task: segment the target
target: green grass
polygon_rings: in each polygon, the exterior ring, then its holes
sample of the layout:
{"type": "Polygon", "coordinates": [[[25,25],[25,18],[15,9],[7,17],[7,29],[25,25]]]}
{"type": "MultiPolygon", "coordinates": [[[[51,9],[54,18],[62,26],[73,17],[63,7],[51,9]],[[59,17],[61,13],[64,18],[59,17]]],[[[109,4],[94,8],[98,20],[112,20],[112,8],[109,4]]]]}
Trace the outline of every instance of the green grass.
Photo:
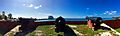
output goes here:
{"type": "MultiPolygon", "coordinates": [[[[55,31],[54,25],[41,25],[43,26],[38,26],[37,29],[33,32],[26,35],[27,36],[36,36],[36,34],[43,34],[40,36],[57,36],[57,33],[55,31]],[[41,31],[43,32],[36,33],[35,31],[41,31]]],[[[83,34],[85,35],[83,36],[95,36],[93,35],[97,34],[101,32],[105,32],[105,30],[102,30],[100,29],[96,31],[94,31],[91,29],[86,26],[88,25],[74,25],[78,27],[76,28],[71,28],[74,29],[83,34]]],[[[119,32],[120,32],[120,28],[118,29],[115,30],[119,32]]],[[[65,34],[61,32],[61,33],[58,34],[64,35],[65,34]]]]}
{"type": "Polygon", "coordinates": [[[86,34],[83,36],[94,36],[94,35],[99,33],[100,32],[104,32],[106,30],[103,30],[99,29],[98,31],[94,31],[91,29],[86,26],[88,25],[74,25],[78,27],[76,28],[72,28],[78,31],[83,34],[86,34]]]}
{"type": "MultiPolygon", "coordinates": [[[[100,32],[104,32],[104,30],[92,31],[92,29],[90,29],[86,26],[88,25],[74,25],[78,27],[76,28],[71,28],[74,29],[83,34],[85,34],[85,36],[94,36],[94,34],[96,34],[100,32]]],[[[54,29],[54,27],[53,29],[54,25],[46,25],[42,26],[37,27],[36,31],[37,30],[41,30],[43,34],[42,36],[57,36],[57,34],[54,29]],[[51,30],[51,28],[52,28],[52,29],[51,30]]],[[[30,36],[28,35],[34,35],[35,33],[36,32],[32,32],[32,33],[26,35],[30,36]]],[[[62,35],[63,35],[63,33],[59,33],[62,35]]]]}
{"type": "MultiPolygon", "coordinates": [[[[55,25],[43,25],[45,26],[41,26],[37,27],[36,31],[37,30],[43,31],[40,33],[44,34],[41,36],[57,36],[57,34],[54,29],[55,29],[54,26],[55,25]]],[[[26,35],[29,36],[29,35],[36,36],[34,34],[36,33],[34,32],[31,33],[26,35]]],[[[60,34],[63,35],[62,31],[60,34]]]]}
{"type": "Polygon", "coordinates": [[[117,30],[120,34],[120,28],[116,29],[116,32],[117,30]]]}

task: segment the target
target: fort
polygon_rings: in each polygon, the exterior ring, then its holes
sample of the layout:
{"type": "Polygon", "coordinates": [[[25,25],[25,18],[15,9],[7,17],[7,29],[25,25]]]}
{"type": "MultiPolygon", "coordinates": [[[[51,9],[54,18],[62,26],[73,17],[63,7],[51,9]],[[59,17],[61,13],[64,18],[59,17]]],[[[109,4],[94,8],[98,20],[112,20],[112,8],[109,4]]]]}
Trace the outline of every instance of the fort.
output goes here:
{"type": "MultiPolygon", "coordinates": [[[[0,21],[0,32],[3,32],[1,33],[0,34],[4,35],[5,34],[18,25],[22,25],[21,26],[20,30],[24,31],[22,32],[29,31],[30,30],[30,31],[31,33],[32,31],[35,30],[36,27],[40,25],[55,25],[55,21],[51,21],[43,22],[35,22],[34,23],[35,19],[29,18],[19,18],[18,20],[14,21],[8,21],[8,19],[6,19],[7,15],[6,17],[4,10],[2,13],[4,14],[0,16],[4,16],[5,17],[0,17],[2,21],[0,21]],[[31,31],[30,29],[34,29],[32,30],[31,31]]],[[[107,24],[109,26],[116,29],[119,28],[120,28],[120,24],[119,26],[120,22],[120,20],[118,19],[114,19],[116,20],[104,20],[103,22],[107,24]]],[[[66,21],[65,24],[78,25],[87,25],[87,21],[66,21]]],[[[12,15],[10,13],[9,15],[9,19],[12,19],[12,15]]],[[[52,18],[53,18],[53,17],[52,16],[52,18]]],[[[50,17],[50,19],[51,19],[51,18],[50,17]]],[[[13,20],[14,20],[14,19],[13,18],[13,20]]],[[[27,33],[28,32],[26,32],[26,33],[27,33]]]]}

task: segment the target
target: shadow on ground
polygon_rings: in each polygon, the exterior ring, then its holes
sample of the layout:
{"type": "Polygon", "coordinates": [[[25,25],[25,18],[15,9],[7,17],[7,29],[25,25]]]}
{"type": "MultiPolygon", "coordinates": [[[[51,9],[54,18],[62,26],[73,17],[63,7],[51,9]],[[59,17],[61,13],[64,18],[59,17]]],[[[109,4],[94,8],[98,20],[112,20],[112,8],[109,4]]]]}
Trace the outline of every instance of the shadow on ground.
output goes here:
{"type": "MultiPolygon", "coordinates": [[[[77,36],[73,30],[72,31],[72,27],[71,29],[70,27],[66,25],[65,28],[64,32],[64,36],[77,36]]],[[[59,36],[59,35],[58,34],[58,36],[59,36]]]]}

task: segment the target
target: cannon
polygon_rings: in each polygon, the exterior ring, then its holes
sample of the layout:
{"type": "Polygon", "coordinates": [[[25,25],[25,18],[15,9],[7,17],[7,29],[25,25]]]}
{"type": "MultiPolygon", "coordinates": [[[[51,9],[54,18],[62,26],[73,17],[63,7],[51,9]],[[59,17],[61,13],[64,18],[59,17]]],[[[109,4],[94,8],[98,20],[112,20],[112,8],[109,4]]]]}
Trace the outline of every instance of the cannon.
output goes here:
{"type": "Polygon", "coordinates": [[[64,30],[65,26],[65,19],[60,16],[61,17],[58,17],[55,21],[55,28],[56,26],[55,32],[59,33],[60,32],[64,32],[65,28],[64,30]]]}
{"type": "Polygon", "coordinates": [[[101,17],[95,17],[93,18],[89,18],[88,21],[88,27],[91,28],[93,28],[91,29],[95,31],[99,29],[107,30],[111,30],[108,28],[100,25],[104,23],[101,17]]]}
{"type": "MultiPolygon", "coordinates": [[[[56,30],[56,32],[63,32],[64,31],[64,28],[66,24],[74,24],[75,25],[85,24],[86,26],[87,22],[89,22],[89,21],[74,20],[74,21],[71,21],[71,20],[65,20],[66,18],[58,17],[58,18],[55,18],[50,20],[48,19],[41,20],[39,21],[39,19],[37,19],[38,21],[34,20],[34,19],[30,19],[30,18],[19,18],[19,20],[16,21],[0,21],[0,32],[1,32],[0,34],[4,35],[5,34],[18,25],[21,25],[21,27],[19,29],[22,30],[21,32],[25,32],[25,33],[28,33],[26,31],[29,31],[29,29],[33,29],[33,30],[30,30],[31,32],[36,29],[35,29],[37,26],[40,26],[40,25],[55,25],[56,29],[55,30],[56,30]],[[55,20],[54,19],[55,19],[55,20]]],[[[120,22],[119,22],[120,20],[103,20],[104,23],[106,23],[106,25],[107,25],[113,28],[120,28],[120,25],[119,26],[120,22]]],[[[95,23],[94,21],[98,21],[94,19],[89,19],[89,20],[92,20],[92,22],[89,23],[92,23],[92,24],[95,23]]],[[[94,26],[91,26],[94,27],[94,26]]],[[[99,21],[99,22],[101,22],[99,21]]],[[[74,18],[75,19],[75,18],[74,18]]],[[[72,19],[73,20],[73,19],[72,19]]],[[[98,23],[98,22],[97,22],[98,23]]],[[[96,26],[97,27],[97,26],[96,26]]]]}
{"type": "Polygon", "coordinates": [[[18,24],[22,26],[20,27],[19,28],[20,32],[18,32],[14,35],[17,36],[19,35],[24,36],[29,33],[34,31],[37,27],[36,23],[35,25],[34,23],[34,19],[28,18],[19,18],[19,23],[21,24],[18,24]]]}

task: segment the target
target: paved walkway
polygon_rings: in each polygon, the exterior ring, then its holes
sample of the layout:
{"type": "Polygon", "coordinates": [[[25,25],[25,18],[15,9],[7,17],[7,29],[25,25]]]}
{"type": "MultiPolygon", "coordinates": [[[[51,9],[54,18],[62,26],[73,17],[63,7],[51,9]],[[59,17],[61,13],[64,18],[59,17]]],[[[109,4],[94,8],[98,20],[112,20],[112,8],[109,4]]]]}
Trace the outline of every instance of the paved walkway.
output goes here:
{"type": "Polygon", "coordinates": [[[19,25],[17,26],[10,31],[3,36],[12,36],[17,32],[19,32],[19,27],[22,27],[19,25]]]}
{"type": "MultiPolygon", "coordinates": [[[[74,26],[71,26],[67,25],[69,26],[66,25],[64,33],[64,36],[78,36],[76,35],[81,36],[83,36],[83,34],[78,32],[77,30],[71,28],[74,26]]],[[[74,28],[76,27],[75,25],[74,28]]]]}
{"type": "Polygon", "coordinates": [[[35,30],[34,33],[35,31],[35,36],[42,36],[42,34],[43,34],[41,30],[35,30]]]}
{"type": "MultiPolygon", "coordinates": [[[[74,29],[71,29],[75,32],[74,33],[80,36],[81,36],[85,35],[81,33],[74,29]]],[[[77,28],[77,26],[67,25],[71,28],[77,28]]]]}

